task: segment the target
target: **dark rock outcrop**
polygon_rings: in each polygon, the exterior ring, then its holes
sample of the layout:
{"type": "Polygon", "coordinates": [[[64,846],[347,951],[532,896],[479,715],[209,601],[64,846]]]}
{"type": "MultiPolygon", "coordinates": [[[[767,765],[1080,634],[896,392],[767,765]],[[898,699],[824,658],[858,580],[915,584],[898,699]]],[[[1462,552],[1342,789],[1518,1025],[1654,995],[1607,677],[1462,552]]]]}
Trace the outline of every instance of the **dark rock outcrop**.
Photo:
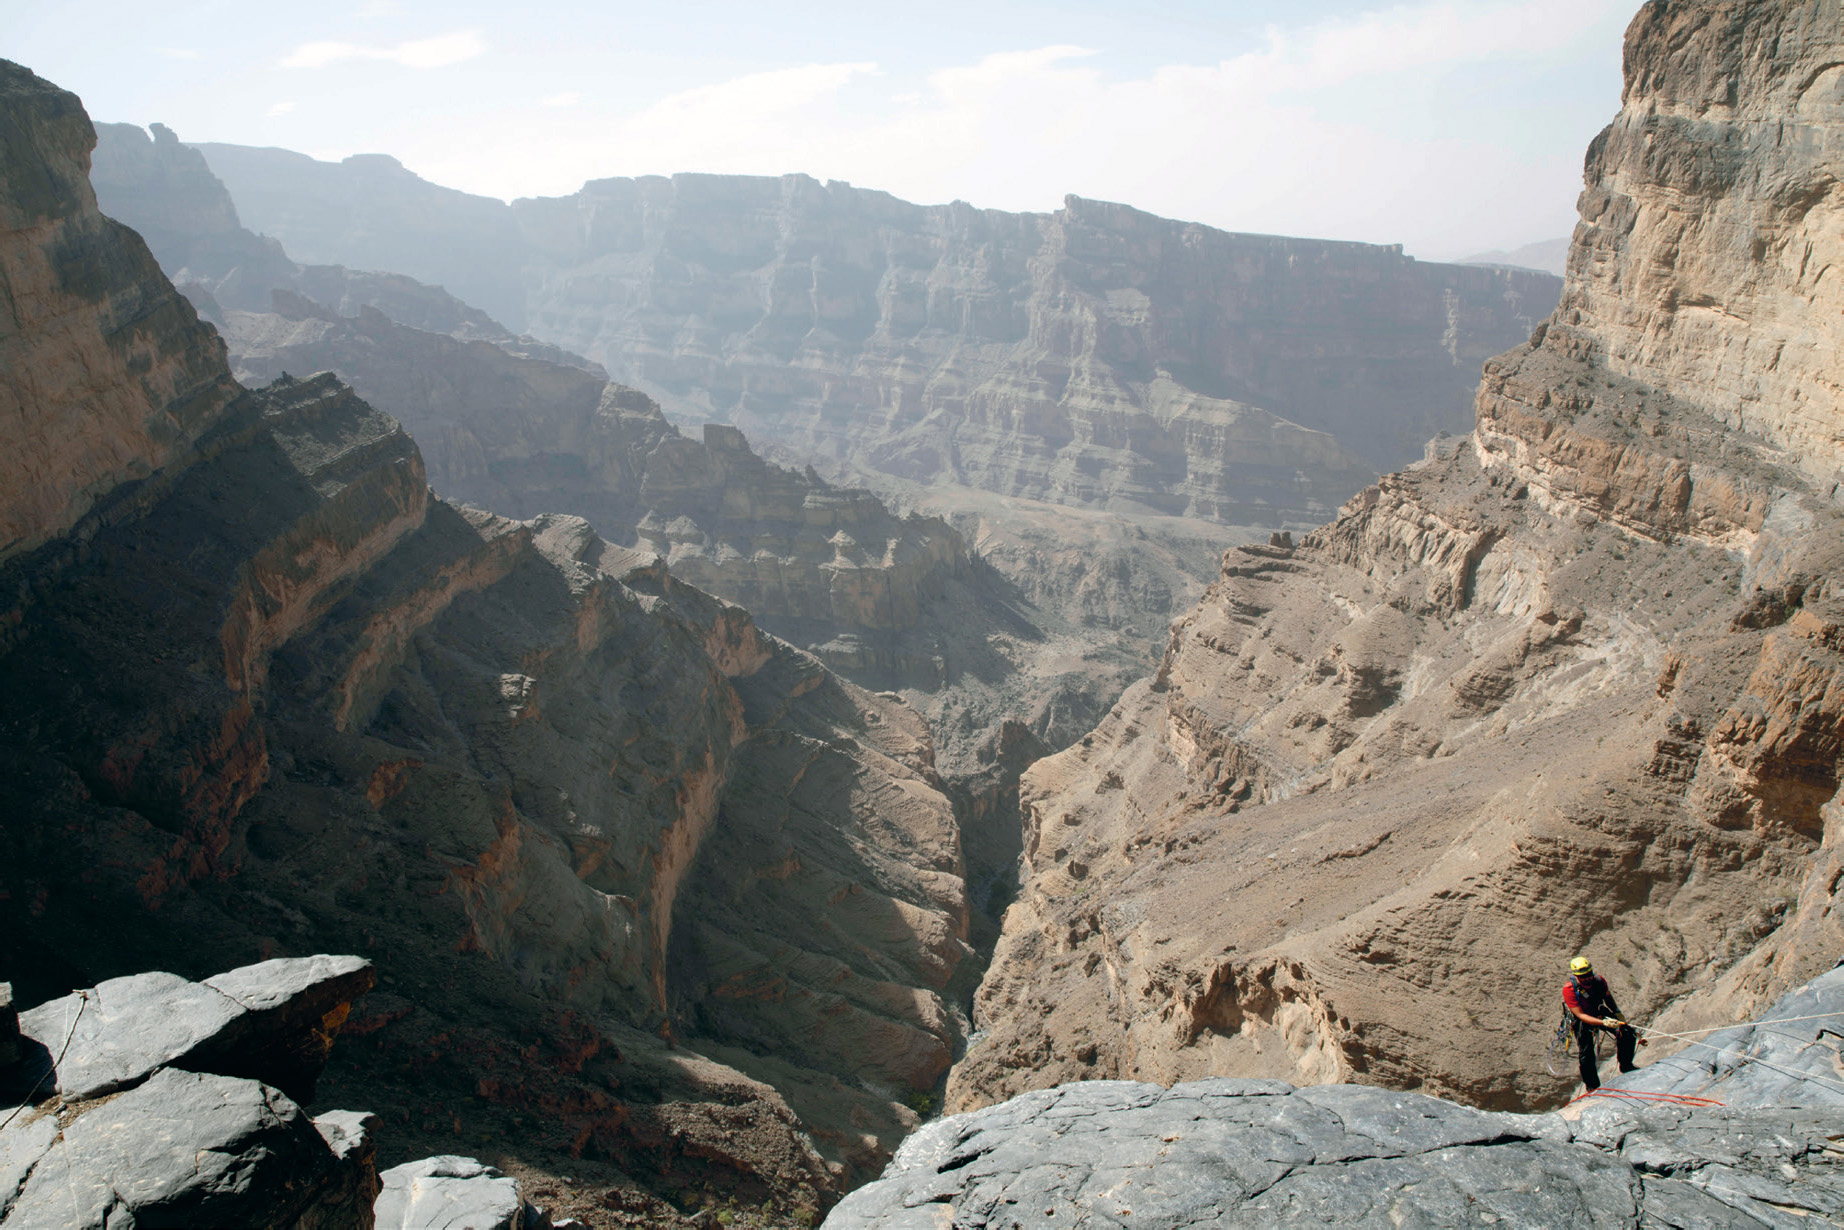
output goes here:
{"type": "MultiPolygon", "coordinates": [[[[454,1136],[518,1137],[530,1165],[613,1170],[676,1193],[691,1184],[735,1187],[788,1214],[822,1207],[851,1173],[876,1167],[917,1115],[902,1100],[938,1083],[964,1030],[944,996],[968,950],[962,851],[925,725],[902,701],[858,689],[641,553],[607,543],[579,518],[548,514],[520,522],[433,499],[420,452],[398,424],[329,375],[239,390],[216,337],[172,290],[137,237],[98,214],[84,181],[91,130],[76,99],[13,65],[0,65],[8,100],[0,176],[0,263],[34,275],[0,282],[0,317],[23,325],[0,338],[27,431],[6,457],[108,422],[112,398],[167,434],[119,433],[48,502],[41,486],[0,485],[0,514],[24,525],[0,576],[0,809],[8,818],[8,856],[0,865],[0,961],[31,1000],[105,983],[99,1028],[120,1045],[89,1091],[122,1083],[137,1043],[116,1031],[112,979],[155,967],[195,976],[242,961],[336,948],[369,955],[381,977],[320,1084],[322,1094],[375,1109],[397,1128],[383,1160],[454,1151],[454,1136]],[[129,303],[145,307],[117,344],[108,332],[129,303]],[[83,390],[46,379],[87,372],[83,390]]],[[[233,977],[207,988],[140,987],[156,997],[189,996],[222,1020],[199,1034],[150,1025],[151,1062],[191,1062],[232,1031],[338,1024],[305,992],[283,1009],[233,977]]],[[[237,1050],[288,1087],[326,1055],[308,1038],[237,1050]]]]}
{"type": "Polygon", "coordinates": [[[303,1102],[312,1100],[314,1083],[351,1002],[373,986],[375,975],[370,963],[358,957],[312,957],[274,960],[194,983],[169,973],[151,972],[108,980],[90,989],[47,1002],[20,1016],[21,1033],[41,1047],[40,1057],[47,1062],[68,1047],[68,1058],[57,1064],[45,1088],[71,1100],[89,1099],[138,1084],[157,1068],[176,1066],[260,1080],[303,1102]]]}
{"type": "Polygon", "coordinates": [[[375,1188],[376,1117],[335,1110],[312,1120],[278,1084],[309,1092],[352,1001],[372,986],[372,965],[356,957],[316,956],[263,962],[197,984],[159,971],[116,979],[36,1007],[21,1016],[27,1055],[12,1066],[0,1065],[0,1083],[12,1091],[0,1127],[0,1222],[10,1227],[96,1227],[120,1225],[256,1225],[326,1230],[368,1227],[375,1188]]]}

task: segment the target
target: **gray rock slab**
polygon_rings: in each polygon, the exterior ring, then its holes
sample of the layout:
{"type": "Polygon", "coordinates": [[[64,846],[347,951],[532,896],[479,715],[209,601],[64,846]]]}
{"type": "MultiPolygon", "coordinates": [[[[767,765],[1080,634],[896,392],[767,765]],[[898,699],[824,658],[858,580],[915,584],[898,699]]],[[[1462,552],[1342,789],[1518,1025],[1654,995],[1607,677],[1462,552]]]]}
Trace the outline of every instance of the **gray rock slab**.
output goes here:
{"type": "Polygon", "coordinates": [[[1730,1108],[1806,1106],[1844,1107],[1844,1059],[1839,1058],[1844,1030],[1844,966],[1823,974],[1781,998],[1756,1021],[1698,1036],[1682,1050],[1605,1082],[1604,1089],[1700,1096],[1720,1101],[1730,1108]]]}
{"type": "Polygon", "coordinates": [[[175,1066],[255,1079],[307,1099],[352,998],[369,988],[373,976],[371,964],[358,957],[315,956],[267,961],[196,983],[167,972],[150,972],[105,981],[92,988],[51,1001],[20,1015],[21,1032],[55,1061],[54,1091],[68,1099],[87,1099],[132,1086],[160,1067],[175,1066]]]}
{"type": "Polygon", "coordinates": [[[95,987],[48,1002],[20,1015],[22,1033],[45,1047],[56,1063],[55,1092],[72,1099],[92,1098],[136,1084],[158,1068],[182,1058],[221,1033],[246,1010],[216,990],[169,973],[155,971],[107,980],[95,987]]]}
{"type": "Polygon", "coordinates": [[[1844,1220],[1844,1148],[1829,1137],[1844,1134],[1844,1122],[1823,1107],[1736,1111],[1625,1103],[1591,1107],[1575,1130],[1558,1116],[1483,1112],[1422,1095],[1355,1086],[1294,1088],[1274,1082],[1239,1091],[1216,1081],[1160,1087],[1116,1081],[1034,1091],[988,1109],[930,1122],[903,1143],[881,1180],[847,1195],[824,1223],[829,1230],[926,1227],[1103,1226],[1159,1227],[1296,1225],[1556,1227],[1821,1224],[1844,1220]]]}
{"type": "MultiPolygon", "coordinates": [[[[178,1226],[290,1226],[315,1202],[335,1175],[337,1160],[309,1118],[287,1096],[251,1080],[165,1069],[131,1091],[83,1110],[34,1161],[6,1215],[7,1230],[66,1230],[71,1227],[178,1226]]],[[[35,1122],[56,1124],[48,1114],[35,1122]]]]}
{"type": "Polygon", "coordinates": [[[369,961],[354,955],[323,955],[278,959],[243,967],[207,979],[203,982],[245,1009],[247,1015],[200,1059],[213,1071],[252,1077],[277,1087],[303,1103],[313,1099],[316,1080],[353,1002],[375,984],[375,969],[369,961]]]}
{"type": "Polygon", "coordinates": [[[427,1158],[391,1168],[380,1175],[382,1190],[374,1207],[377,1230],[525,1230],[525,1205],[512,1178],[471,1158],[446,1155],[427,1158]]]}
{"type": "Polygon", "coordinates": [[[30,1110],[26,1110],[7,1119],[6,1126],[0,1128],[0,1222],[4,1222],[31,1172],[56,1141],[58,1134],[58,1126],[55,1116],[30,1110]]]}

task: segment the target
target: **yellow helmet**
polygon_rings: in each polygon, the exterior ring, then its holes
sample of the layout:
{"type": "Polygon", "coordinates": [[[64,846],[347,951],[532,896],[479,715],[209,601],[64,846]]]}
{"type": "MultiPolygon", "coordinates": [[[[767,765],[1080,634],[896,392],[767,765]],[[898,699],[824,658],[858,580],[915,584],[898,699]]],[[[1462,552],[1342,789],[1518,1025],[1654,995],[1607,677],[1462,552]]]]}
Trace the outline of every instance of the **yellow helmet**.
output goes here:
{"type": "Polygon", "coordinates": [[[1571,972],[1575,974],[1586,974],[1592,972],[1592,963],[1585,957],[1577,956],[1571,960],[1570,965],[1571,972]]]}

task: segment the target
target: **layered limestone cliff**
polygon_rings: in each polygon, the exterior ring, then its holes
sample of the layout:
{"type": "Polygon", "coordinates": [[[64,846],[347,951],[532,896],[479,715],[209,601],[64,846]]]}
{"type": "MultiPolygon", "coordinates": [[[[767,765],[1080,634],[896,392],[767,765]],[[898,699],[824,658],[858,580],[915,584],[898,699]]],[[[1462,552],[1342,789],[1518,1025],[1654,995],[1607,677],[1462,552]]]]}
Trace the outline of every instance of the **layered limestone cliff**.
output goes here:
{"type": "Polygon", "coordinates": [[[264,382],[287,372],[332,370],[400,421],[423,446],[433,484],[446,496],[518,517],[549,509],[584,516],[611,540],[659,555],[677,577],[745,607],[766,626],[874,687],[913,682],[932,689],[946,683],[942,639],[930,609],[952,589],[978,585],[964,544],[940,519],[894,516],[874,496],[761,460],[735,428],[707,425],[701,442],[685,438],[646,396],[582,370],[398,324],[373,307],[347,318],[288,291],[276,292],[273,313],[226,312],[220,317],[236,373],[246,382],[264,382]]]}
{"type": "Polygon", "coordinates": [[[1234,524],[1315,523],[1378,470],[1403,463],[1437,430],[1463,431],[1478,363],[1522,338],[1552,308],[1559,284],[1546,274],[1416,263],[1395,248],[1225,233],[1074,196],[1055,214],[1013,214],[965,205],[920,206],[837,182],[707,175],[593,181],[573,196],[501,204],[436,188],[384,157],[325,164],[282,151],[200,146],[252,225],[313,258],[397,269],[450,287],[477,286],[493,312],[542,337],[600,360],[619,379],[655,394],[673,417],[731,422],[759,441],[862,472],[1092,507],[1193,515],[1234,524]],[[428,242],[431,224],[448,238],[445,247],[428,242]]]}
{"type": "Polygon", "coordinates": [[[8,174],[0,207],[0,287],[9,310],[0,323],[0,415],[9,443],[0,458],[0,561],[67,531],[106,495],[185,456],[202,433],[221,417],[238,391],[223,363],[223,346],[161,275],[145,246],[126,228],[100,215],[84,172],[88,125],[74,96],[42,99],[29,79],[9,75],[0,81],[0,101],[7,113],[8,174]],[[54,347],[60,361],[48,364],[39,357],[54,347]]]}
{"type": "Polygon", "coordinates": [[[1435,441],[1422,461],[1364,491],[1301,543],[1230,550],[1217,583],[1175,627],[1161,666],[1087,737],[1024,776],[1027,877],[976,1005],[983,1036],[954,1074],[949,1105],[964,1109],[1082,1076],[1177,1080],[1223,1074],[1385,1084],[1505,1108],[1553,1105],[1572,1090],[1541,1066],[1567,956],[1589,950],[1634,1019],[1697,1024],[1730,1020],[1836,960],[1844,934],[1836,908],[1844,755],[1844,520],[1828,444],[1842,426],[1818,369],[1839,325],[1821,273],[1840,210],[1823,192],[1782,207],[1787,184],[1828,182],[1844,109],[1827,76],[1844,49],[1844,18],[1809,5],[1655,1],[1630,26],[1622,114],[1592,146],[1563,305],[1529,342],[1487,363],[1471,437],[1435,441]]]}
{"type": "Polygon", "coordinates": [[[84,182],[92,131],[77,99],[11,64],[0,64],[8,124],[0,130],[0,263],[32,274],[0,283],[18,424],[6,432],[7,456],[85,457],[55,442],[108,428],[102,459],[0,487],[0,518],[24,527],[5,563],[0,651],[0,808],[8,817],[0,896],[6,964],[27,1001],[146,967],[191,971],[325,947],[364,952],[378,966],[379,991],[357,1005],[323,1089],[401,1122],[403,1155],[438,1153],[457,1136],[519,1142],[518,1165],[553,1177],[562,1169],[675,1194],[714,1184],[799,1217],[885,1155],[954,1056],[961,1028],[945,997],[968,950],[963,851],[923,720],[899,700],[862,691],[757,627],[746,612],[679,581],[651,554],[608,543],[577,516],[514,519],[451,505],[429,493],[422,454],[398,424],[329,374],[239,390],[214,335],[167,283],[134,234],[100,216],[84,182]]]}

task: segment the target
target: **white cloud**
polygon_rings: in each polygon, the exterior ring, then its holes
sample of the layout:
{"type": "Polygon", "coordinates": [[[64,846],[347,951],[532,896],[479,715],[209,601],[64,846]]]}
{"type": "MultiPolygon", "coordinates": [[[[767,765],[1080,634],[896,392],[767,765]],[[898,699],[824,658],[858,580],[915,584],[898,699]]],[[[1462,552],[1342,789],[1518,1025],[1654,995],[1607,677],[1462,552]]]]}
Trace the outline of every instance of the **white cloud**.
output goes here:
{"type": "Polygon", "coordinates": [[[200,59],[200,54],[197,50],[184,48],[161,48],[155,53],[166,58],[191,61],[200,59]]]}
{"type": "Polygon", "coordinates": [[[1173,63],[1127,77],[1111,72],[1105,54],[1064,44],[995,54],[879,88],[879,66],[866,62],[813,64],[750,75],[674,94],[626,116],[575,109],[537,133],[512,121],[471,129],[413,157],[417,171],[435,180],[497,195],[569,192],[591,177],[689,171],[773,174],[794,171],[844,179],[923,202],[962,198],[1005,209],[1054,209],[1065,192],[1128,202],[1151,211],[1231,229],[1406,242],[1412,251],[1444,255],[1567,230],[1587,131],[1538,157],[1502,131],[1506,113],[1473,118],[1467,85],[1440,83],[1455,72],[1517,72],[1547,56],[1576,57],[1603,38],[1623,0],[1438,0],[1286,29],[1275,27],[1247,53],[1210,64],[1173,63]]]}
{"type": "Polygon", "coordinates": [[[429,38],[405,42],[392,47],[386,47],[335,41],[320,41],[301,44],[278,63],[283,68],[318,69],[340,62],[354,59],[392,62],[408,68],[425,69],[447,66],[477,57],[485,52],[488,46],[477,30],[464,30],[429,38]]]}
{"type": "Polygon", "coordinates": [[[567,108],[575,106],[582,99],[579,91],[567,91],[548,96],[540,100],[541,105],[553,108],[567,108]]]}
{"type": "Polygon", "coordinates": [[[265,113],[270,116],[280,116],[291,112],[296,108],[296,103],[292,101],[282,101],[271,105],[265,113]]]}

